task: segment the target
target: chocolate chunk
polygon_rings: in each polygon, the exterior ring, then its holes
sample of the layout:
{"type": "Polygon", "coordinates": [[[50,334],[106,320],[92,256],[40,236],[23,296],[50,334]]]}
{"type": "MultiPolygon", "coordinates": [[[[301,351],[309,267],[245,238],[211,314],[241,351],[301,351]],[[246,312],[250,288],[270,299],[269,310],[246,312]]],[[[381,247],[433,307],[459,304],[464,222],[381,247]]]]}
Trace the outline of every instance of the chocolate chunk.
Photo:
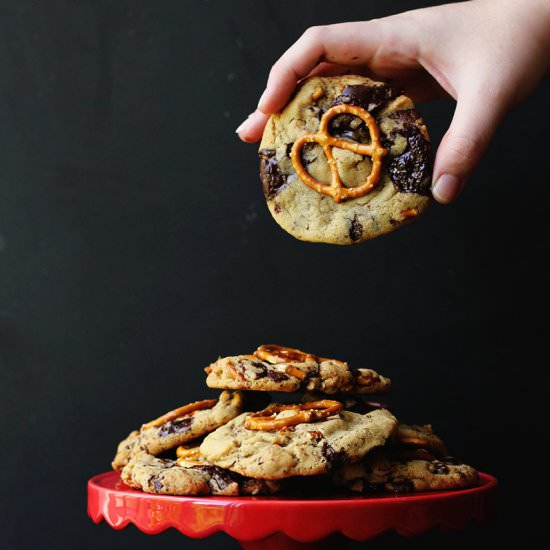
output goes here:
{"type": "MultiPolygon", "coordinates": [[[[268,374],[268,370],[267,366],[260,361],[249,360],[249,364],[257,370],[254,373],[255,380],[266,377],[268,374]]],[[[239,364],[243,370],[246,368],[245,362],[239,359],[239,364]]]]}
{"type": "Polygon", "coordinates": [[[361,223],[359,221],[357,217],[357,215],[356,214],[351,222],[349,229],[349,235],[351,240],[355,242],[355,241],[359,240],[362,236],[363,231],[363,227],[361,223]]]}
{"type": "Polygon", "coordinates": [[[334,137],[348,140],[359,143],[366,144],[371,143],[370,132],[364,122],[357,117],[347,114],[343,114],[335,117],[329,122],[329,133],[334,137]]]}
{"type": "Polygon", "coordinates": [[[314,363],[311,367],[306,374],[300,385],[300,386],[302,390],[306,390],[312,378],[315,378],[319,376],[319,372],[320,368],[318,363],[314,363]]]}
{"type": "Polygon", "coordinates": [[[394,184],[399,191],[406,193],[415,193],[425,195],[430,195],[432,167],[432,159],[430,142],[425,139],[416,126],[405,127],[405,130],[408,144],[405,151],[400,155],[392,159],[388,167],[388,171],[394,184]]]}
{"type": "Polygon", "coordinates": [[[354,85],[345,86],[340,95],[334,99],[330,106],[342,104],[346,104],[360,107],[369,111],[374,111],[388,101],[399,96],[401,92],[395,88],[384,85],[376,86],[354,85]]]}
{"type": "Polygon", "coordinates": [[[160,493],[163,488],[163,484],[162,481],[158,475],[155,475],[153,479],[153,486],[154,490],[156,493],[160,493]]]}
{"type": "Polygon", "coordinates": [[[414,193],[426,195],[430,195],[432,160],[431,144],[422,134],[416,122],[421,118],[416,109],[408,109],[392,113],[386,116],[398,124],[382,140],[382,145],[389,149],[393,144],[397,135],[401,135],[407,139],[407,147],[403,153],[389,161],[388,171],[393,182],[399,191],[407,193],[414,193]]]}
{"type": "Polygon", "coordinates": [[[220,491],[226,489],[229,485],[237,483],[238,484],[241,477],[237,474],[213,465],[207,465],[203,466],[196,466],[195,469],[207,473],[210,477],[209,484],[213,491],[220,490],[220,491]]]}
{"type": "Polygon", "coordinates": [[[282,174],[275,154],[275,150],[271,149],[263,149],[259,151],[260,161],[260,178],[262,183],[264,194],[267,199],[273,198],[282,186],[286,184],[287,179],[286,175],[282,174]]]}
{"type": "MultiPolygon", "coordinates": [[[[399,122],[403,126],[411,125],[416,127],[416,121],[420,119],[421,117],[419,113],[416,109],[408,109],[404,110],[400,110],[389,114],[385,116],[390,119],[399,122]]],[[[395,129],[391,132],[399,132],[399,129],[395,129]]]]}
{"type": "Polygon", "coordinates": [[[177,419],[169,422],[161,426],[158,432],[159,436],[165,436],[176,433],[180,434],[189,431],[191,425],[193,420],[191,416],[190,418],[177,419]]]}
{"type": "Polygon", "coordinates": [[[337,451],[327,442],[329,441],[324,441],[321,450],[323,456],[327,462],[329,470],[333,468],[344,462],[346,458],[346,453],[343,451],[337,451]]]}
{"type": "Polygon", "coordinates": [[[439,475],[444,475],[449,473],[449,469],[447,465],[440,461],[436,460],[435,460],[428,465],[428,469],[431,473],[439,475]]]}
{"type": "Polygon", "coordinates": [[[270,369],[268,369],[268,373],[267,374],[269,378],[276,382],[280,382],[289,379],[288,375],[284,373],[270,369]]]}

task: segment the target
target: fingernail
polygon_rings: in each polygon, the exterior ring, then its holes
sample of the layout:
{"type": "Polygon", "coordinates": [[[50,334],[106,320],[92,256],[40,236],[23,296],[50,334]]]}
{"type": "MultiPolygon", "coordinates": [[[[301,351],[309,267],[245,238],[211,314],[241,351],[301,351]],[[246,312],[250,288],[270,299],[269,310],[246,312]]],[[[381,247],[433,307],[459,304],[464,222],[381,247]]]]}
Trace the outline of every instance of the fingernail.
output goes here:
{"type": "Polygon", "coordinates": [[[237,134],[241,132],[247,125],[248,121],[252,115],[254,113],[250,113],[244,121],[239,125],[235,131],[237,134]]]}
{"type": "Polygon", "coordinates": [[[462,185],[460,179],[456,176],[448,174],[442,174],[432,187],[432,193],[438,202],[445,203],[450,203],[457,197],[461,190],[462,185]]]}
{"type": "Polygon", "coordinates": [[[258,102],[258,108],[259,110],[263,110],[262,107],[262,103],[264,102],[266,94],[267,94],[267,89],[265,89],[261,95],[258,102]]]}

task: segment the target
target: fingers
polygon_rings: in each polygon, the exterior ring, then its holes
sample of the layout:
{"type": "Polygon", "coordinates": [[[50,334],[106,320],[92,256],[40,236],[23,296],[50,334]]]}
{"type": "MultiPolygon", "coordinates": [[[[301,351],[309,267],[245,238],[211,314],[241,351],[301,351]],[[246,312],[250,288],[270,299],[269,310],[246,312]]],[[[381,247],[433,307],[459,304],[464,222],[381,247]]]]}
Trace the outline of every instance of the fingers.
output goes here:
{"type": "Polygon", "coordinates": [[[457,106],[450,126],[440,144],[436,155],[433,180],[432,193],[435,199],[442,204],[447,204],[453,201],[463,189],[467,180],[480,160],[504,114],[502,103],[487,90],[479,89],[466,92],[465,96],[459,95],[457,106]]]}
{"type": "Polygon", "coordinates": [[[248,143],[253,143],[258,141],[261,139],[263,131],[269,117],[269,116],[258,110],[256,110],[248,116],[248,117],[236,130],[237,135],[238,133],[240,139],[248,143]]]}
{"type": "Polygon", "coordinates": [[[262,95],[258,107],[263,113],[270,114],[279,110],[286,104],[300,79],[308,75],[316,66],[325,61],[331,64],[342,65],[349,67],[368,66],[370,61],[376,54],[380,46],[382,38],[381,34],[385,25],[380,21],[368,21],[366,22],[345,23],[321,27],[311,27],[289,48],[273,66],[270,73],[265,91],[262,95]]]}

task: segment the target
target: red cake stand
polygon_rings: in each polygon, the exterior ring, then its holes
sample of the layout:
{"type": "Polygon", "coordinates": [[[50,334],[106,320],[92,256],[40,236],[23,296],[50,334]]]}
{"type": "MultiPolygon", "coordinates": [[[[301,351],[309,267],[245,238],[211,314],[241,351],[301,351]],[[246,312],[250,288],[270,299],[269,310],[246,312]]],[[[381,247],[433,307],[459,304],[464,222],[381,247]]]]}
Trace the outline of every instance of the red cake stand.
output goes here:
{"type": "Polygon", "coordinates": [[[111,472],[94,476],[88,483],[88,514],[96,524],[104,520],[114,529],[123,529],[131,523],[147,534],[157,534],[172,527],[189,537],[202,538],[223,531],[240,542],[244,550],[286,550],[334,548],[336,542],[344,547],[346,540],[364,541],[372,539],[392,529],[404,536],[413,536],[425,533],[437,527],[444,530],[462,530],[472,522],[483,523],[488,520],[494,509],[497,480],[488,474],[480,474],[479,486],[463,490],[422,493],[398,496],[393,495],[361,496],[335,496],[329,499],[312,498],[244,497],[185,497],[148,494],[131,489],[121,482],[118,472],[111,472]]]}

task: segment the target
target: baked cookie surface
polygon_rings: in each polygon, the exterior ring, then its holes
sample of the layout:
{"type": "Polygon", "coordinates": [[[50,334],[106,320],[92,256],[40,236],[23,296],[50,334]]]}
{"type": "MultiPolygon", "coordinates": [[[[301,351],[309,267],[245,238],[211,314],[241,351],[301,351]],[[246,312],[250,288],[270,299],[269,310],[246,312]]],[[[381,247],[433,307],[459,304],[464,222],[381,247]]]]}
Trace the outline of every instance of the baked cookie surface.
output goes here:
{"type": "Polygon", "coordinates": [[[246,478],[234,473],[204,462],[162,459],[145,453],[138,453],[133,456],[121,472],[121,479],[129,486],[149,493],[173,495],[220,495],[229,496],[271,494],[278,492],[279,486],[277,482],[246,478]]]}
{"type": "MultiPolygon", "coordinates": [[[[380,409],[364,415],[343,411],[323,421],[302,423],[273,431],[246,429],[245,424],[251,413],[245,413],[208,435],[200,446],[200,453],[211,463],[246,476],[263,479],[281,479],[293,476],[308,476],[327,473],[340,463],[358,461],[374,448],[383,445],[397,427],[397,421],[393,415],[386,410],[380,409]]],[[[288,411],[284,411],[276,416],[284,418],[288,411]]]]}
{"type": "Polygon", "coordinates": [[[391,385],[391,380],[370,369],[351,369],[348,364],[342,361],[320,357],[299,350],[273,345],[262,345],[251,355],[243,355],[220,358],[205,369],[207,373],[207,385],[212,388],[284,392],[295,392],[299,391],[318,392],[327,394],[342,393],[372,394],[389,392],[391,385]]]}
{"type": "MultiPolygon", "coordinates": [[[[302,240],[335,244],[355,244],[389,232],[413,220],[426,210],[430,201],[432,158],[430,142],[426,128],[411,99],[385,84],[361,76],[347,75],[328,77],[310,77],[300,85],[294,96],[282,111],[271,116],[266,126],[260,146],[260,176],[269,210],[279,225],[294,237],[302,240]],[[296,161],[292,161],[294,143],[307,134],[317,134],[324,114],[331,108],[343,105],[364,109],[372,116],[379,131],[379,141],[385,152],[380,164],[374,157],[357,154],[347,144],[345,149],[334,147],[330,149],[343,187],[347,189],[358,187],[368,180],[375,162],[380,169],[378,181],[370,192],[359,197],[337,202],[330,196],[317,191],[305,184],[296,171],[296,161]]],[[[340,113],[331,119],[324,134],[351,143],[367,145],[373,142],[372,134],[364,121],[352,114],[340,113]]],[[[328,185],[333,177],[327,155],[320,144],[321,136],[304,145],[299,155],[295,153],[306,173],[318,183],[328,185]]]]}
{"type": "Polygon", "coordinates": [[[209,433],[239,415],[243,410],[243,398],[240,392],[223,391],[220,395],[218,400],[208,400],[191,404],[166,414],[155,421],[143,425],[139,431],[134,431],[118,445],[117,452],[112,463],[113,469],[118,470],[125,466],[134,454],[140,452],[156,455],[209,433]]]}
{"type": "Polygon", "coordinates": [[[385,449],[379,449],[369,455],[359,463],[346,465],[334,472],[333,481],[337,486],[345,487],[355,492],[389,491],[402,493],[407,492],[445,490],[465,488],[475,485],[478,481],[478,473],[474,468],[449,457],[435,460],[415,459],[399,459],[394,456],[385,456],[385,449]]]}

